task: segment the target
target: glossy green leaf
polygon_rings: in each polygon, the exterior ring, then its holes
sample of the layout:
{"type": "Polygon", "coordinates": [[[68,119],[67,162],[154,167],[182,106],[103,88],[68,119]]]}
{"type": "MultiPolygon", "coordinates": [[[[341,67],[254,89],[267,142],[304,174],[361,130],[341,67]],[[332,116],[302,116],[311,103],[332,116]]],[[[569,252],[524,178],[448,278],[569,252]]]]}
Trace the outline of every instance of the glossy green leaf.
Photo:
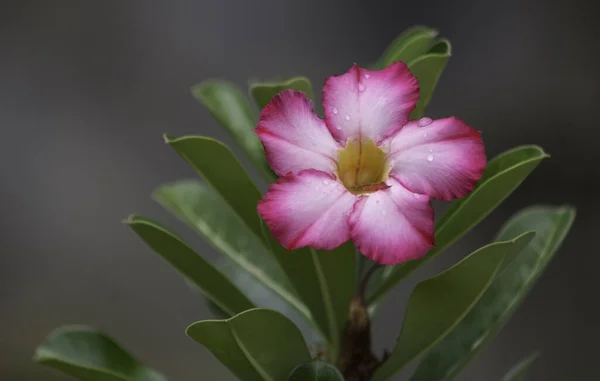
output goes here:
{"type": "Polygon", "coordinates": [[[418,79],[420,91],[420,96],[415,109],[410,115],[410,119],[418,119],[422,117],[432,97],[439,78],[445,67],[447,62],[451,55],[451,46],[449,41],[444,39],[433,46],[429,52],[414,59],[408,63],[409,68],[418,79]]]}
{"type": "Polygon", "coordinates": [[[291,321],[278,312],[265,309],[253,309],[242,313],[226,320],[213,320],[196,322],[187,328],[186,333],[189,337],[203,345],[212,352],[215,357],[242,381],[277,381],[286,379],[295,366],[310,360],[310,355],[300,331],[291,321]]]}
{"type": "Polygon", "coordinates": [[[157,223],[144,217],[132,216],[126,222],[143,241],[147,243],[157,254],[163,258],[203,292],[206,296],[225,312],[231,315],[253,308],[253,303],[219,271],[211,264],[197,254],[176,235],[157,223]]]}
{"type": "Polygon", "coordinates": [[[500,232],[498,239],[503,239],[530,230],[536,230],[536,236],[524,250],[500,273],[475,307],[455,329],[442,341],[435,346],[419,365],[410,381],[448,381],[453,379],[484,346],[494,338],[540,276],[568,233],[575,216],[574,208],[565,206],[555,207],[535,206],[523,210],[509,220],[500,232]]]}
{"type": "Polygon", "coordinates": [[[510,195],[547,155],[539,146],[521,146],[503,153],[489,162],[482,178],[474,190],[469,195],[453,202],[445,213],[436,224],[435,240],[436,246],[423,258],[396,266],[386,268],[379,284],[372,285],[373,293],[368,300],[370,304],[375,303],[391,290],[399,282],[425,263],[431,260],[473,228],[499,205],[506,198],[510,195]]]}
{"type": "Polygon", "coordinates": [[[164,376],[142,364],[112,339],[100,332],[92,328],[83,326],[66,326],[57,329],[51,333],[45,341],[36,350],[34,357],[35,361],[59,370],[83,381],[167,381],[164,376]]]}
{"type": "Polygon", "coordinates": [[[438,33],[436,30],[423,26],[416,26],[406,30],[395,39],[387,48],[377,63],[376,67],[380,69],[384,68],[395,62],[400,61],[408,63],[428,51],[435,43],[435,38],[438,33]]]}
{"type": "Polygon", "coordinates": [[[246,97],[237,86],[230,82],[219,80],[208,80],[192,87],[191,90],[192,95],[202,104],[206,107],[219,124],[223,127],[245,153],[252,162],[261,172],[269,182],[275,179],[274,175],[267,163],[262,145],[258,137],[254,131],[257,121],[257,116],[246,97]]]}
{"type": "Polygon", "coordinates": [[[504,376],[503,381],[525,381],[530,368],[535,360],[539,357],[539,352],[534,352],[520,362],[516,365],[504,376]]]}
{"type": "Polygon", "coordinates": [[[199,136],[188,136],[177,138],[165,136],[165,140],[209,185],[215,189],[246,225],[257,237],[262,237],[261,221],[256,210],[257,204],[261,197],[260,192],[240,163],[228,147],[222,143],[211,138],[199,136]]]}
{"type": "Polygon", "coordinates": [[[311,99],[313,98],[312,86],[310,80],[305,77],[295,77],[284,81],[262,82],[255,82],[250,85],[250,93],[260,110],[278,93],[286,89],[290,89],[303,92],[311,99]]]}
{"type": "Polygon", "coordinates": [[[346,317],[350,298],[354,288],[355,266],[354,250],[352,246],[345,245],[329,253],[324,252],[317,254],[314,250],[306,248],[295,250],[291,253],[276,242],[260,219],[256,210],[261,194],[234,155],[224,144],[209,138],[192,136],[179,138],[166,138],[167,142],[187,161],[206,182],[214,188],[254,234],[262,239],[284,271],[299,297],[309,310],[313,320],[331,344],[334,356],[339,343],[339,335],[346,317]]]}
{"type": "Polygon", "coordinates": [[[236,85],[230,82],[219,80],[208,80],[192,87],[191,91],[193,96],[206,107],[219,124],[229,134],[267,181],[271,182],[275,179],[275,175],[267,162],[262,144],[254,131],[258,117],[245,96],[236,85]]]}
{"type": "Polygon", "coordinates": [[[464,317],[480,298],[493,280],[506,255],[511,252],[520,252],[531,240],[536,233],[530,232],[521,235],[511,240],[492,243],[477,250],[453,266],[434,277],[421,282],[416,286],[408,302],[402,328],[395,348],[388,359],[376,372],[373,377],[373,381],[387,380],[410,362],[448,334],[464,317]]]}
{"type": "Polygon", "coordinates": [[[331,362],[337,361],[341,339],[341,333],[348,316],[350,300],[353,295],[355,287],[356,266],[355,247],[350,243],[345,244],[331,251],[318,251],[308,248],[304,248],[289,252],[275,241],[271,234],[267,232],[273,249],[286,273],[296,288],[298,293],[311,312],[315,322],[329,343],[328,358],[331,362]]]}
{"type": "Polygon", "coordinates": [[[160,186],[153,194],[154,199],[181,220],[197,232],[210,244],[236,264],[240,270],[244,271],[266,287],[270,289],[285,301],[309,318],[310,313],[296,295],[286,276],[261,239],[252,233],[218,193],[212,188],[202,184],[196,180],[186,180],[160,186]]]}
{"type": "Polygon", "coordinates": [[[314,359],[314,360],[297,366],[292,372],[287,380],[290,381],[345,381],[342,375],[336,367],[322,360],[314,359]]]}

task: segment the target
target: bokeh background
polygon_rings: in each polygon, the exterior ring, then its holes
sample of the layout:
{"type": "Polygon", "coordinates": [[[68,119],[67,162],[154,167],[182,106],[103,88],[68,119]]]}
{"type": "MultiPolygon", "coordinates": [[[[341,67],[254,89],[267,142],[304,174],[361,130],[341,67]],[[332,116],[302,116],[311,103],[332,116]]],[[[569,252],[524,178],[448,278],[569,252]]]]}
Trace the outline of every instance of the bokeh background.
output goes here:
{"type": "MultiPolygon", "coordinates": [[[[199,251],[212,258],[216,254],[187,231],[148,197],[152,190],[163,182],[195,176],[192,171],[162,140],[161,133],[210,135],[231,142],[201,106],[189,94],[190,85],[211,77],[223,77],[245,86],[248,78],[268,79],[277,75],[308,75],[317,91],[327,76],[344,72],[352,63],[372,63],[397,33],[414,24],[432,25],[452,41],[454,54],[439,84],[428,112],[431,117],[458,115],[483,133],[489,157],[521,143],[538,143],[553,155],[484,223],[416,277],[415,281],[437,271],[491,239],[505,218],[530,203],[574,204],[579,208],[576,223],[558,256],[497,340],[463,374],[459,380],[498,380],[513,363],[537,348],[543,353],[532,373],[533,381],[600,380],[597,364],[600,321],[597,271],[600,261],[593,237],[599,232],[597,194],[600,131],[597,122],[600,78],[598,2],[578,0],[432,1],[315,0],[75,1],[0,1],[0,168],[2,179],[0,190],[0,380],[69,380],[66,376],[30,362],[34,348],[53,327],[67,323],[86,323],[103,329],[143,360],[175,380],[233,380],[227,371],[203,348],[186,338],[182,330],[188,323],[210,316],[201,299],[191,293],[179,275],[148,249],[120,220],[132,211],[153,216],[186,235],[199,251]]],[[[376,342],[379,349],[392,346],[413,280],[389,296],[377,322],[376,342]]]]}

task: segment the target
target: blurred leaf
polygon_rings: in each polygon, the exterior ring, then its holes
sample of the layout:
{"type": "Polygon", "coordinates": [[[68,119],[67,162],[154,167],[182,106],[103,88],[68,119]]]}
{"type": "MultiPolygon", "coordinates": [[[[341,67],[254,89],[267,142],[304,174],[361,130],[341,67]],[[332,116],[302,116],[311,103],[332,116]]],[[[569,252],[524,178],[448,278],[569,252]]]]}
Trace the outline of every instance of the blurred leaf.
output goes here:
{"type": "Polygon", "coordinates": [[[35,361],[59,370],[83,381],[167,381],[164,376],[140,363],[113,340],[102,333],[92,328],[83,326],[64,326],[53,331],[46,340],[36,350],[34,357],[35,361]]]}
{"type": "Polygon", "coordinates": [[[434,45],[429,52],[414,59],[408,63],[409,68],[418,79],[420,90],[420,96],[415,108],[410,116],[410,120],[418,119],[424,116],[424,112],[432,97],[439,78],[445,67],[447,62],[451,55],[451,46],[449,41],[445,39],[434,45]]]}
{"type": "Polygon", "coordinates": [[[273,291],[286,302],[290,304],[304,315],[310,318],[310,313],[296,295],[286,276],[267,248],[259,237],[252,233],[223,199],[214,189],[206,186],[195,180],[186,180],[160,186],[152,196],[164,207],[197,232],[208,242],[220,252],[228,257],[237,265],[237,269],[246,272],[257,281],[273,291]]]}
{"type": "Polygon", "coordinates": [[[499,234],[498,239],[503,239],[530,230],[536,230],[536,236],[524,250],[500,273],[475,307],[449,335],[435,346],[419,365],[410,381],[448,381],[453,379],[482,348],[494,338],[540,276],[568,233],[575,216],[574,208],[565,206],[559,207],[534,206],[526,209],[513,216],[505,225],[499,234]]]}
{"type": "Polygon", "coordinates": [[[475,189],[468,195],[453,202],[445,213],[436,224],[435,240],[436,246],[423,258],[392,267],[387,267],[381,279],[381,283],[372,285],[373,293],[369,299],[370,304],[375,303],[391,290],[399,282],[425,263],[431,260],[473,228],[490,213],[519,186],[522,182],[537,166],[541,161],[549,156],[539,146],[521,146],[503,153],[490,161],[483,175],[475,189]]]}
{"type": "Polygon", "coordinates": [[[191,92],[194,97],[207,108],[220,125],[227,131],[237,144],[246,154],[253,163],[262,173],[267,181],[271,182],[276,178],[267,163],[262,145],[258,137],[254,131],[257,121],[257,117],[248,100],[238,87],[229,82],[220,80],[208,80],[192,87],[191,92]]]}
{"type": "Polygon", "coordinates": [[[401,33],[386,49],[377,63],[376,68],[382,69],[397,61],[401,61],[407,63],[415,59],[429,50],[435,43],[435,39],[438,33],[436,30],[423,26],[414,26],[401,33]]]}
{"type": "Polygon", "coordinates": [[[250,85],[250,93],[255,102],[258,106],[260,110],[278,93],[286,89],[291,89],[305,93],[309,99],[313,98],[312,86],[310,80],[305,77],[295,77],[284,81],[276,82],[277,81],[269,82],[255,82],[250,85]]]}
{"type": "Polygon", "coordinates": [[[395,348],[384,364],[378,368],[373,377],[373,381],[379,381],[388,379],[450,332],[464,317],[480,298],[493,280],[505,256],[511,252],[520,252],[531,240],[536,233],[528,232],[513,239],[502,242],[494,242],[477,250],[453,266],[434,277],[420,282],[415,288],[408,302],[402,328],[395,348]]]}
{"type": "Polygon", "coordinates": [[[178,237],[157,223],[146,218],[132,215],[126,222],[135,232],[143,240],[158,254],[201,290],[211,300],[222,310],[231,315],[253,308],[253,303],[219,271],[202,257],[197,254],[178,237]]]}
{"type": "Polygon", "coordinates": [[[242,381],[266,381],[285,380],[295,366],[310,360],[310,355],[300,332],[296,326],[288,319],[278,312],[265,309],[253,309],[237,315],[227,320],[214,320],[196,322],[189,326],[186,331],[187,335],[204,346],[212,352],[214,356],[242,381]]]}
{"type": "Polygon", "coordinates": [[[343,377],[336,367],[322,360],[315,359],[311,361],[297,366],[292,372],[287,380],[290,381],[344,381],[343,377]]]}
{"type": "Polygon", "coordinates": [[[520,362],[516,365],[504,376],[503,381],[525,381],[530,368],[533,363],[539,356],[539,352],[534,352],[520,362]]]}
{"type": "Polygon", "coordinates": [[[318,254],[313,250],[308,248],[299,249],[291,253],[276,242],[259,217],[255,207],[262,196],[239,162],[225,145],[210,138],[189,136],[180,138],[166,138],[167,142],[192,166],[204,180],[214,188],[244,222],[250,230],[268,246],[290,281],[296,292],[310,311],[313,320],[335,350],[339,345],[339,334],[346,319],[349,303],[354,287],[355,265],[354,248],[350,245],[345,245],[329,253],[325,252],[318,254]]]}

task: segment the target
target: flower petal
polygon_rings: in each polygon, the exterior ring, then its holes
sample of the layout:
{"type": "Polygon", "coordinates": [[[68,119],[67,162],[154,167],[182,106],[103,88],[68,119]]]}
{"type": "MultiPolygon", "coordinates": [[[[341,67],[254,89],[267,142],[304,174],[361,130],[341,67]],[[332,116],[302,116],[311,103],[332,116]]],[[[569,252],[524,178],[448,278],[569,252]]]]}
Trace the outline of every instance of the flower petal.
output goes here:
{"type": "Polygon", "coordinates": [[[434,231],[433,210],[430,205],[428,196],[411,192],[391,177],[388,181],[389,188],[364,196],[356,203],[349,219],[352,239],[359,250],[369,258],[382,264],[390,265],[420,258],[425,255],[433,243],[434,231]]]}
{"type": "Polygon", "coordinates": [[[323,105],[325,112],[325,121],[332,135],[343,144],[350,138],[358,138],[367,137],[373,139],[377,143],[402,128],[407,121],[410,113],[415,107],[419,97],[419,86],[417,80],[403,62],[396,62],[382,70],[367,70],[355,65],[343,75],[330,77],[326,80],[323,90],[323,105]]]}
{"type": "Polygon", "coordinates": [[[304,93],[291,90],[284,90],[275,96],[262,110],[256,131],[263,144],[268,162],[273,169],[279,176],[283,176],[290,172],[296,173],[305,169],[315,169],[333,173],[336,167],[337,151],[340,147],[328,131],[323,120],[314,113],[313,104],[304,93]]]}
{"type": "Polygon", "coordinates": [[[357,197],[349,192],[332,176],[324,172],[315,170],[306,170],[297,174],[291,173],[279,179],[277,183],[270,185],[267,193],[258,205],[258,212],[265,221],[278,241],[285,247],[290,250],[305,246],[309,246],[318,249],[330,250],[349,240],[350,236],[348,222],[348,215],[356,201],[357,197]]]}
{"type": "Polygon", "coordinates": [[[400,181],[405,187],[414,192],[425,194],[437,199],[449,200],[455,198],[459,198],[469,193],[475,186],[478,180],[482,175],[486,165],[486,158],[483,143],[479,132],[473,129],[457,118],[452,117],[433,121],[426,118],[410,122],[391,139],[389,161],[392,168],[390,174],[400,181]]]}

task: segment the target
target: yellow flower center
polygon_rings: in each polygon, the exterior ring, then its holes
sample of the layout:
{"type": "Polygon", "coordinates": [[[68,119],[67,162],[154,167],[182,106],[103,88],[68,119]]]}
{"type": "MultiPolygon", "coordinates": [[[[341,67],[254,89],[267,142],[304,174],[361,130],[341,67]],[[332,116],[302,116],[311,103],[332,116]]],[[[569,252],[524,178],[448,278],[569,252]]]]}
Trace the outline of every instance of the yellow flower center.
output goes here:
{"type": "Polygon", "coordinates": [[[358,140],[352,140],[347,142],[346,147],[339,150],[338,160],[337,164],[338,168],[338,177],[346,188],[351,192],[355,194],[360,194],[369,193],[389,187],[385,183],[389,170],[386,155],[381,148],[378,147],[373,140],[366,138],[358,140]]]}

